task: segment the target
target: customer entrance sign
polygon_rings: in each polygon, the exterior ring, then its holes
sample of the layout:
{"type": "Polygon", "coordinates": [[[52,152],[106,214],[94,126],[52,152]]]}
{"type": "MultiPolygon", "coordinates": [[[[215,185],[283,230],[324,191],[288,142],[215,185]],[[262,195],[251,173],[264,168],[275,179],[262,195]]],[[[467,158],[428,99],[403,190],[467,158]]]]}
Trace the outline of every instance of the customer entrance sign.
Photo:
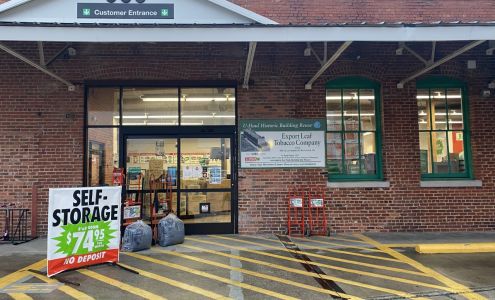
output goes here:
{"type": "Polygon", "coordinates": [[[174,4],[134,4],[88,3],[77,3],[77,17],[80,18],[105,19],[174,19],[174,4]]]}
{"type": "Polygon", "coordinates": [[[240,121],[240,144],[241,168],[325,168],[325,135],[326,121],[322,119],[292,119],[290,120],[244,120],[240,121]]]}
{"type": "Polygon", "coordinates": [[[109,262],[118,262],[119,258],[121,203],[121,187],[98,187],[96,188],[84,188],[50,189],[49,194],[47,252],[48,266],[47,275],[51,276],[64,271],[81,267],[109,262]]]}

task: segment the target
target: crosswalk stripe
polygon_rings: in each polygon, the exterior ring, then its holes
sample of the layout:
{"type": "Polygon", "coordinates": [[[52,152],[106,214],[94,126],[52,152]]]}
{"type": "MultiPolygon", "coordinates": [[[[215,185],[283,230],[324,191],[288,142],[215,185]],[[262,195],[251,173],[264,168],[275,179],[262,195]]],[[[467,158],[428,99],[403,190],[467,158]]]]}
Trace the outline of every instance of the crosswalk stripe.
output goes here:
{"type": "Polygon", "coordinates": [[[367,251],[371,252],[384,253],[384,252],[380,250],[375,248],[376,247],[370,248],[351,245],[348,245],[337,243],[326,241],[314,239],[310,239],[312,240],[308,240],[308,241],[317,243],[322,244],[330,245],[334,246],[360,250],[367,251]]]}
{"type": "MultiPolygon", "coordinates": [[[[238,247],[221,243],[212,242],[188,237],[187,239],[190,240],[219,246],[231,249],[236,249],[242,251],[254,253],[259,255],[272,257],[290,261],[302,262],[304,263],[311,264],[328,268],[335,269],[336,267],[332,266],[309,261],[304,261],[289,257],[286,257],[278,255],[250,249],[242,247],[238,247]]],[[[321,278],[328,279],[334,281],[371,289],[380,291],[396,295],[403,297],[410,298],[425,299],[423,298],[418,298],[411,294],[397,290],[380,287],[341,278],[327,275],[320,275],[321,278]]],[[[390,280],[395,279],[401,282],[413,284],[413,281],[408,280],[395,277],[388,276],[390,280]]],[[[442,286],[432,285],[437,289],[451,291],[453,290],[442,286]]],[[[421,282],[416,282],[414,284],[421,285],[421,282]]],[[[376,275],[377,274],[371,273],[368,276],[376,275]]],[[[430,286],[430,284],[426,284],[426,285],[430,286]]],[[[360,273],[362,271],[357,271],[360,273]]]]}
{"type": "MultiPolygon", "coordinates": [[[[75,299],[82,300],[94,300],[94,298],[78,290],[73,288],[66,285],[62,285],[57,289],[59,290],[75,299]]],[[[30,272],[30,274],[47,283],[58,283],[58,281],[36,273],[30,272]]]]}
{"type": "Polygon", "coordinates": [[[204,289],[171,279],[154,273],[150,272],[125,264],[119,263],[125,267],[137,271],[139,275],[171,285],[187,291],[195,293],[208,298],[221,300],[222,299],[231,299],[231,298],[209,291],[204,289]]]}
{"type": "Polygon", "coordinates": [[[372,244],[392,256],[405,262],[419,270],[428,274],[437,280],[449,287],[455,292],[460,294],[468,299],[473,300],[486,300],[486,298],[480,295],[473,292],[467,287],[454,281],[447,277],[443,275],[400,253],[383,245],[376,241],[364,235],[360,234],[355,234],[355,236],[370,244],[372,244]]]}
{"type": "MultiPolygon", "coordinates": [[[[376,256],[377,255],[370,255],[341,250],[325,248],[307,244],[308,243],[300,244],[300,245],[304,245],[304,247],[309,247],[313,249],[336,253],[349,255],[363,257],[373,259],[389,261],[400,263],[402,264],[403,262],[399,260],[392,258],[376,256]]],[[[254,236],[249,238],[253,238],[259,239],[281,243],[279,242],[281,241],[262,237],[254,236]]],[[[313,241],[313,240],[302,239],[291,237],[291,239],[295,239],[307,242],[309,243],[313,241]]]]}
{"type": "MultiPolygon", "coordinates": [[[[328,237],[324,238],[332,241],[335,240],[351,242],[355,243],[366,244],[366,243],[361,240],[355,239],[351,239],[345,238],[338,236],[340,237],[333,236],[328,237]]],[[[315,238],[313,237],[309,240],[315,240],[315,238]]]]}
{"type": "MultiPolygon", "coordinates": [[[[422,282],[413,280],[406,279],[394,276],[384,275],[371,272],[364,271],[358,270],[329,265],[324,266],[328,268],[344,272],[362,275],[394,281],[404,283],[415,285],[419,285],[436,289],[452,292],[452,289],[443,286],[432,284],[422,282]]],[[[326,256],[310,253],[302,251],[296,251],[285,249],[288,252],[304,254],[304,255],[317,257],[320,258],[326,258],[326,256]]],[[[238,241],[251,244],[264,245],[262,244],[241,240],[220,236],[214,236],[221,239],[238,241]]]]}
{"type": "Polygon", "coordinates": [[[176,269],[196,275],[233,285],[238,286],[242,288],[250,290],[266,295],[280,299],[287,299],[294,300],[298,298],[296,298],[279,293],[247,284],[236,281],[201,271],[195,269],[172,263],[163,261],[146,256],[134,253],[123,253],[126,255],[143,260],[162,265],[168,267],[176,269]]]}
{"type": "Polygon", "coordinates": [[[89,277],[100,281],[105,283],[116,287],[120,289],[146,299],[159,300],[165,300],[167,299],[158,295],[139,288],[133,286],[114,279],[110,277],[102,275],[93,271],[85,269],[81,269],[76,271],[89,277]]]}
{"type": "MultiPolygon", "coordinates": [[[[265,274],[231,266],[224,264],[187,255],[176,252],[164,250],[154,250],[154,251],[183,258],[210,265],[226,269],[234,270],[249,275],[278,282],[314,291],[331,295],[347,299],[357,300],[362,298],[360,298],[343,294],[321,288],[315,287],[310,285],[304,284],[289,280],[265,274]]],[[[238,257],[231,255],[232,259],[234,257],[238,259],[238,257]]],[[[191,248],[185,245],[182,245],[184,247],[191,248]]]]}
{"type": "Polygon", "coordinates": [[[26,272],[26,271],[30,269],[34,269],[38,270],[44,267],[46,267],[46,259],[39,261],[23,268],[15,272],[9,274],[1,278],[0,279],[0,288],[3,288],[7,286],[12,283],[16,282],[26,277],[31,275],[30,273],[26,272]]]}
{"type": "Polygon", "coordinates": [[[21,293],[9,293],[11,294],[7,294],[15,300],[33,300],[33,298],[25,294],[21,293]]]}
{"type": "MultiPolygon", "coordinates": [[[[350,264],[362,266],[389,271],[409,274],[427,277],[431,277],[423,273],[415,271],[398,268],[379,265],[350,260],[329,256],[325,256],[317,254],[309,253],[301,251],[294,251],[290,250],[289,252],[297,253],[324,259],[327,260],[336,261],[345,263],[350,264]]],[[[244,243],[260,246],[275,250],[286,251],[288,250],[284,247],[269,246],[265,244],[250,242],[249,241],[244,243]]],[[[322,263],[313,262],[314,265],[325,267],[329,267],[330,266],[322,263]]],[[[223,237],[220,238],[238,241],[240,240],[223,237]]],[[[290,258],[295,261],[302,262],[294,258],[290,258]]],[[[214,237],[219,237],[218,235],[214,237]]],[[[286,257],[283,258],[286,259],[286,257]]]]}

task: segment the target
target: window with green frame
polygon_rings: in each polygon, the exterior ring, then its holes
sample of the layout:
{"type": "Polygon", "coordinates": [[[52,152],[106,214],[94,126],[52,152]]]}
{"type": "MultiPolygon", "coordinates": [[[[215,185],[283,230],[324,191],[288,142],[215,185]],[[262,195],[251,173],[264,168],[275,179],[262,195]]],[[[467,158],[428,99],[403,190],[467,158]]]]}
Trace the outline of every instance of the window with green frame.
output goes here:
{"type": "Polygon", "coordinates": [[[345,77],[327,82],[326,86],[327,144],[327,167],[330,181],[364,180],[382,180],[381,151],[380,85],[368,79],[360,77],[345,77]]]}
{"type": "Polygon", "coordinates": [[[458,80],[442,77],[433,77],[417,81],[418,125],[419,129],[420,151],[420,166],[422,179],[441,179],[472,178],[471,166],[470,141],[468,118],[468,104],[466,84],[458,80]]]}

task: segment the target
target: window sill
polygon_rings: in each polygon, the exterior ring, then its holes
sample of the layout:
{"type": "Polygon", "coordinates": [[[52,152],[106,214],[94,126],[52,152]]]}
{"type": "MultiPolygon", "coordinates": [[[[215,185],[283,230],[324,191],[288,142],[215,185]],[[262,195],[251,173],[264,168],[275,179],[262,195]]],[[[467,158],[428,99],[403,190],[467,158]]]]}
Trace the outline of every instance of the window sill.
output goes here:
{"type": "Polygon", "coordinates": [[[420,187],[425,188],[450,188],[471,187],[482,187],[482,181],[480,180],[433,180],[429,181],[421,181],[420,183],[420,187]]]}
{"type": "Polygon", "coordinates": [[[390,182],[388,181],[348,181],[344,182],[327,182],[327,187],[332,188],[389,188],[390,186],[390,182]]]}

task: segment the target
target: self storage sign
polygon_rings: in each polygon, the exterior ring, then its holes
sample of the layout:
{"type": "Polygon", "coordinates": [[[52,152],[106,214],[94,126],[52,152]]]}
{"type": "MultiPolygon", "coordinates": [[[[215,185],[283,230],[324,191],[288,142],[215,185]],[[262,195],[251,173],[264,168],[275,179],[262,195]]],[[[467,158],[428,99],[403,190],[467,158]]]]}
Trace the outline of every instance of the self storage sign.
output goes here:
{"type": "Polygon", "coordinates": [[[48,243],[47,252],[48,266],[47,276],[52,276],[64,271],[91,265],[109,262],[118,262],[119,258],[120,225],[121,209],[121,187],[100,187],[92,188],[49,189],[48,243]]]}

